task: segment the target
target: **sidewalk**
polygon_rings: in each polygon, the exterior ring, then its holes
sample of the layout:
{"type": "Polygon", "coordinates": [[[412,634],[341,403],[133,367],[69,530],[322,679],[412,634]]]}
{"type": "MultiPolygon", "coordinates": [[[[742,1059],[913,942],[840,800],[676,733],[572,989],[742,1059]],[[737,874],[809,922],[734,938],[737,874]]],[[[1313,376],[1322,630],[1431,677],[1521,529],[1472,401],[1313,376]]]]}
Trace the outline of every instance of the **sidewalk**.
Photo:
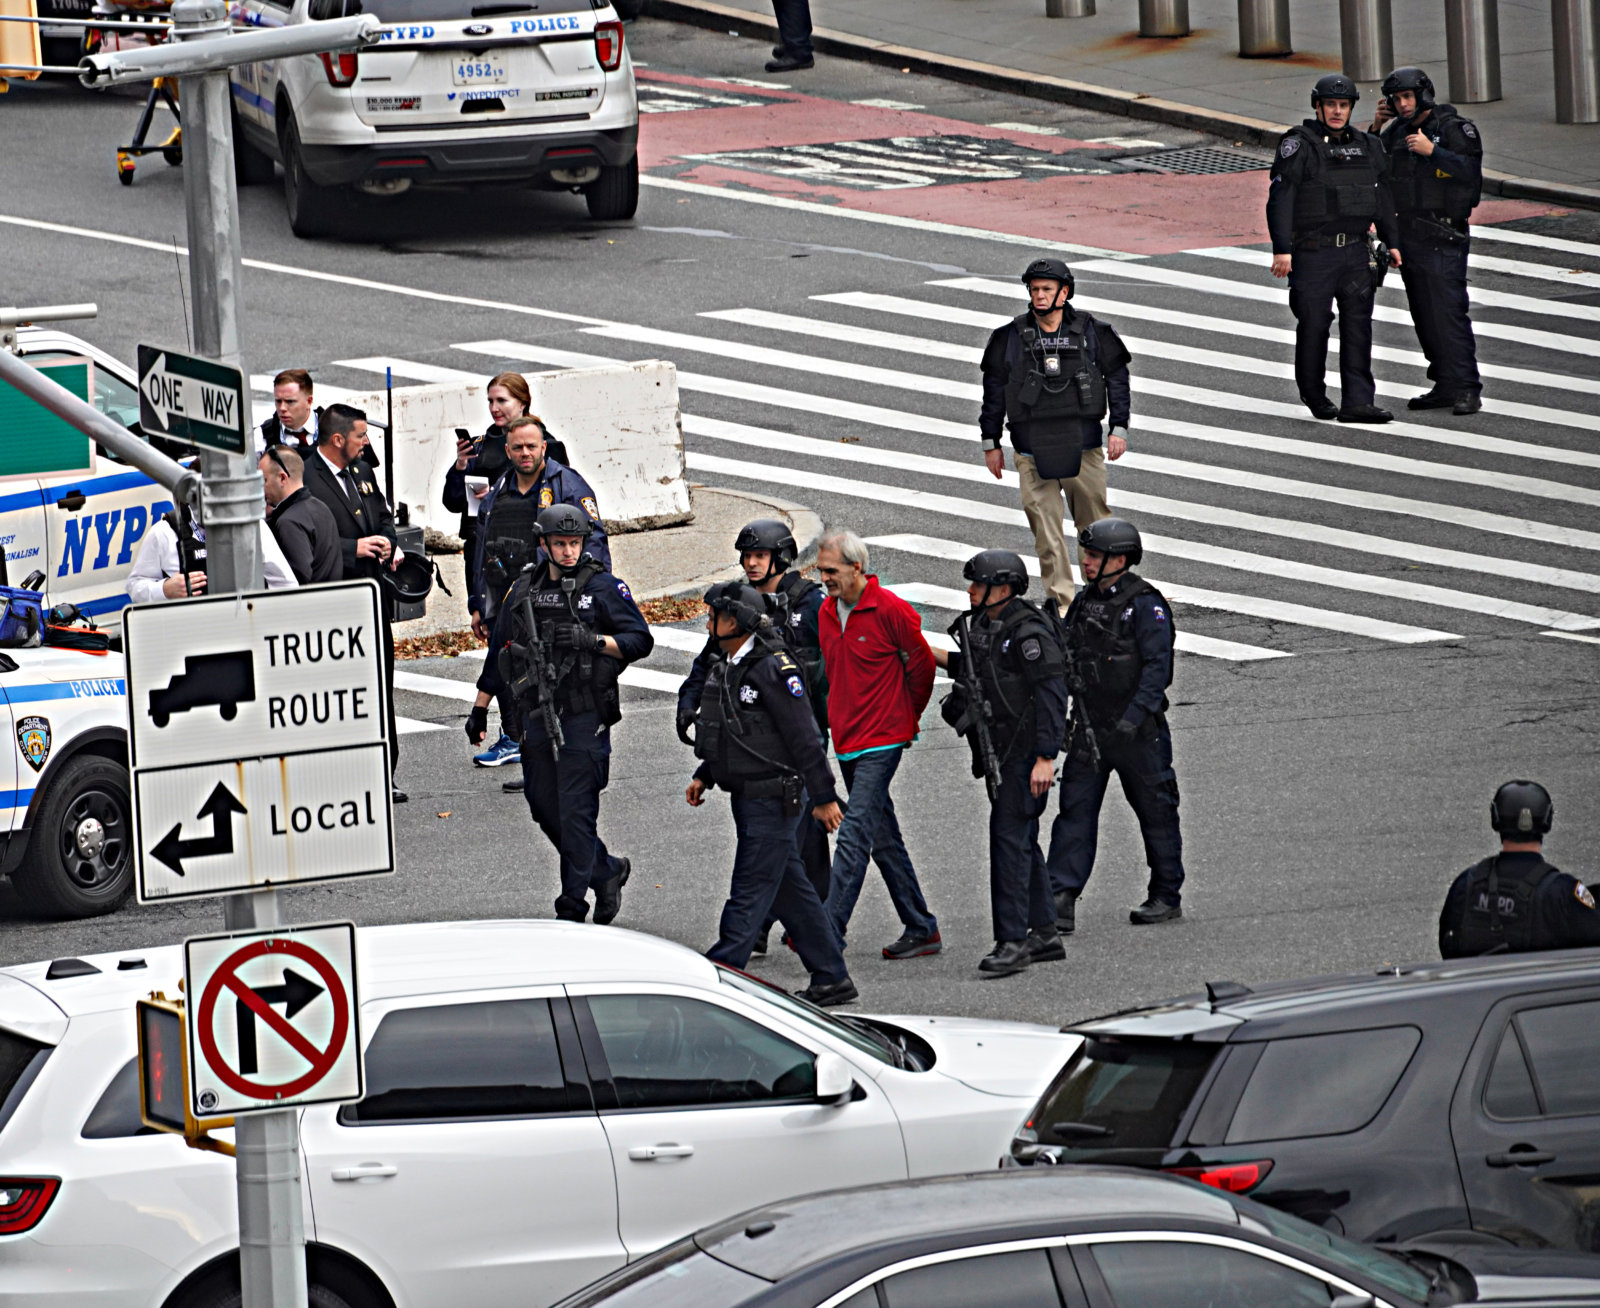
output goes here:
{"type": "MultiPolygon", "coordinates": [[[[1283,129],[1309,115],[1308,90],[1317,77],[1340,68],[1339,6],[1330,0],[1294,0],[1291,27],[1296,53],[1279,59],[1238,58],[1236,0],[1189,0],[1193,35],[1176,39],[1141,39],[1137,34],[1137,10],[1132,0],[1100,0],[1098,15],[1081,19],[1047,19],[1043,0],[811,0],[819,53],[863,59],[1156,121],[1218,132],[1252,144],[1270,144],[1283,129]]],[[[1499,6],[1503,100],[1459,108],[1484,129],[1487,192],[1600,207],[1600,124],[1562,125],[1555,123],[1550,6],[1512,3],[1499,6]]],[[[1442,101],[1448,98],[1443,5],[1410,3],[1392,6],[1396,64],[1417,64],[1431,73],[1442,101]]],[[[757,37],[776,34],[769,0],[650,0],[648,13],[757,37]]],[[[1378,84],[1364,84],[1358,122],[1368,122],[1378,84]]],[[[804,72],[790,75],[789,85],[804,91],[804,72]]]]}

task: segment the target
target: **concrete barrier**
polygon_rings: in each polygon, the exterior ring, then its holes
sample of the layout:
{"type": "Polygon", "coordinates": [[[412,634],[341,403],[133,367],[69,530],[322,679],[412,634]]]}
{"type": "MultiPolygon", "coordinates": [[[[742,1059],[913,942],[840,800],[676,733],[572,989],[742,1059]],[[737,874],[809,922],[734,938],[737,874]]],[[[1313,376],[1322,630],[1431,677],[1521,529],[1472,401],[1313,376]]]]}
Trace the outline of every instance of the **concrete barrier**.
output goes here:
{"type": "MultiPolygon", "coordinates": [[[[691,514],[684,464],[675,365],[660,360],[527,375],[534,412],[566,445],[571,463],[592,485],[608,530],[632,531],[686,522],[691,514]]],[[[393,392],[395,436],[395,499],[408,506],[411,523],[453,534],[458,529],[458,516],[443,509],[443,480],[455,457],[455,428],[463,427],[478,435],[488,424],[486,381],[395,387],[393,392]]],[[[381,390],[340,398],[383,422],[386,396],[381,390]]],[[[374,444],[383,455],[383,434],[374,432],[374,444]]]]}

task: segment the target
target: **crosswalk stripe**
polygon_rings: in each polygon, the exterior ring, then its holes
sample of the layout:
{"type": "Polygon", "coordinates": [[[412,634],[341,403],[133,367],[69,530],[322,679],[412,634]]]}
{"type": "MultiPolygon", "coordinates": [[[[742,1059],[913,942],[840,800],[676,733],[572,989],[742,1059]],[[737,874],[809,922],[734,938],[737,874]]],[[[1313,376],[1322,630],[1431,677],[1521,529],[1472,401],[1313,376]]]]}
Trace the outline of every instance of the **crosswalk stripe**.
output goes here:
{"type": "Polygon", "coordinates": [[[1600,260],[1600,245],[1550,236],[1540,232],[1529,232],[1488,224],[1473,224],[1470,231],[1475,238],[1532,247],[1552,252],[1568,253],[1600,260]]]}
{"type": "MultiPolygon", "coordinates": [[[[748,308],[704,312],[698,316],[754,327],[834,340],[977,365],[983,352],[981,348],[866,328],[826,320],[748,308]]],[[[1135,359],[1150,357],[1228,371],[1295,380],[1294,366],[1290,363],[1119,334],[1135,359]]],[[[1529,405],[1487,397],[1483,401],[1484,410],[1522,419],[1600,432],[1600,417],[1572,411],[1557,410],[1545,405],[1529,405]]],[[[1378,378],[1375,389],[1381,394],[1403,396],[1415,393],[1415,383],[1404,384],[1378,378]]],[[[1340,380],[1336,371],[1325,373],[1326,383],[1337,390],[1340,380]]],[[[1136,389],[1143,379],[1135,378],[1136,389]]]]}
{"type": "Polygon", "coordinates": [[[381,357],[364,358],[334,361],[333,366],[383,373],[391,368],[395,375],[426,383],[474,382],[484,383],[487,379],[478,373],[412,361],[381,357]]]}
{"type": "Polygon", "coordinates": [[[1474,253],[1469,254],[1469,264],[1474,268],[1540,280],[1545,280],[1588,289],[1600,288],[1600,274],[1583,270],[1564,268],[1526,261],[1474,253]]]}
{"type": "MultiPolygon", "coordinates": [[[[1357,590],[1566,630],[1600,628],[1600,618],[1388,577],[1313,565],[1188,541],[1147,536],[1147,544],[1154,552],[1339,588],[1357,590]]],[[[1107,500],[1133,512],[1303,541],[1316,541],[1352,551],[1502,576],[1517,566],[1502,560],[1356,532],[1112,489],[1107,500]]],[[[734,443],[821,458],[986,483],[992,480],[984,467],[854,444],[847,445],[686,415],[684,429],[734,443]]],[[[1023,513],[990,504],[780,467],[698,455],[694,450],[685,455],[691,465],[725,471],[758,481],[832,489],[841,494],[919,507],[934,507],[934,511],[1027,525],[1023,513]]],[[[1016,486],[1015,474],[1007,471],[1002,484],[1016,486]]]]}
{"type": "MultiPolygon", "coordinates": [[[[1093,296],[1075,295],[1072,303],[1079,309],[1113,318],[1147,320],[1172,328],[1187,328],[1212,338],[1220,334],[1290,346],[1295,345],[1295,330],[1217,317],[1093,296]]],[[[1012,320],[1013,315],[988,313],[896,296],[859,292],[843,292],[809,297],[815,301],[991,330],[1012,320]]],[[[1600,395],[1600,380],[1479,361],[1479,372],[1485,377],[1544,388],[1600,395]]],[[[1418,351],[1373,345],[1372,359],[1425,369],[1428,365],[1426,356],[1418,351]]],[[[966,280],[987,289],[995,284],[975,278],[966,280]]],[[[1007,298],[1018,300],[1013,289],[1007,298]]],[[[1336,339],[1329,348],[1336,351],[1336,339]]]]}
{"type": "MultiPolygon", "coordinates": [[[[1217,591],[1151,579],[1172,603],[1239,613],[1269,620],[1352,634],[1400,644],[1418,644],[1461,639],[1459,635],[1340,612],[1242,594],[1217,591]]],[[[982,547],[961,542],[911,534],[898,534],[866,538],[867,545],[963,563],[982,547]]],[[[1042,575],[1037,558],[1023,554],[1024,565],[1032,576],[1042,575]]],[[[959,596],[963,609],[968,601],[963,591],[950,590],[950,596],[959,596]]]]}
{"type": "Polygon", "coordinates": [[[702,651],[707,641],[707,633],[702,629],[687,629],[655,624],[651,624],[649,629],[658,647],[669,648],[696,655],[702,651]]]}
{"type": "MultiPolygon", "coordinates": [[[[1561,301],[1486,290],[1472,284],[1469,291],[1470,300],[1474,308],[1493,307],[1543,315],[1600,322],[1600,307],[1567,303],[1561,301]]],[[[1212,258],[1263,268],[1270,267],[1272,253],[1248,247],[1229,246],[1192,249],[1182,252],[1189,255],[1212,258]]],[[[1501,264],[1513,264],[1519,261],[1492,260],[1501,264]]],[[[1523,267],[1542,267],[1538,265],[1519,265],[1523,267]]]]}
{"type": "MultiPolygon", "coordinates": [[[[1287,651],[1279,651],[1179,630],[1175,635],[1175,648],[1180,652],[1231,661],[1240,662],[1292,657],[1287,651]]],[[[969,599],[964,591],[923,583],[890,584],[887,589],[911,603],[961,612],[969,608],[969,599]]]]}
{"type": "Polygon", "coordinates": [[[1545,631],[1540,635],[1591,644],[1600,645],[1600,637],[1580,635],[1576,633],[1557,631],[1545,631]]]}
{"type": "MultiPolygon", "coordinates": [[[[1142,263],[1090,259],[1074,266],[1078,278],[1095,275],[1121,277],[1209,295],[1246,299],[1286,306],[1286,291],[1280,287],[1252,284],[1142,263]]],[[[1474,319],[1473,327],[1476,337],[1506,340],[1534,348],[1600,357],[1600,341],[1569,334],[1474,319]]],[[[1412,320],[1408,311],[1379,304],[1373,314],[1375,321],[1411,326],[1412,320]]],[[[1009,295],[1015,297],[1015,286],[996,282],[995,286],[1005,286],[1009,295]]]]}
{"type": "Polygon", "coordinates": [[[399,735],[417,734],[447,730],[443,725],[409,718],[398,715],[395,719],[395,728],[399,735]]]}
{"type": "MultiPolygon", "coordinates": [[[[446,698],[469,704],[476,702],[477,690],[474,682],[396,669],[394,676],[394,685],[396,689],[446,698]]],[[[675,695],[682,678],[666,673],[635,665],[623,669],[619,679],[622,684],[653,691],[675,695]]]]}

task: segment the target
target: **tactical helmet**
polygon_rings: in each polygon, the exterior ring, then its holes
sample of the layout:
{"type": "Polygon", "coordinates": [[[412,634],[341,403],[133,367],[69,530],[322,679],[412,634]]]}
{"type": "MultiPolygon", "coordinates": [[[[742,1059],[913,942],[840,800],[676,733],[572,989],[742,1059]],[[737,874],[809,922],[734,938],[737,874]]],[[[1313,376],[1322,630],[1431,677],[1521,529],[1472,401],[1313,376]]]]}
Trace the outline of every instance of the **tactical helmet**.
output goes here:
{"type": "Polygon", "coordinates": [[[1393,98],[1399,91],[1413,91],[1416,96],[1416,106],[1419,111],[1432,107],[1435,102],[1435,87],[1426,72],[1417,67],[1403,67],[1392,71],[1382,84],[1381,92],[1389,101],[1391,110],[1395,109],[1393,98]]]}
{"type": "Polygon", "coordinates": [[[400,563],[393,569],[385,568],[380,575],[380,586],[400,604],[415,604],[423,602],[431,591],[434,579],[433,564],[423,555],[412,553],[402,553],[400,563]]]}
{"type": "Polygon", "coordinates": [[[1014,597],[1024,594],[1028,585],[1029,577],[1022,559],[1015,553],[1007,550],[992,549],[979,552],[964,565],[963,576],[965,580],[990,586],[1001,585],[1009,586],[1014,597]]]}
{"type": "Polygon", "coordinates": [[[1494,831],[1507,838],[1536,839],[1549,832],[1553,821],[1553,803],[1549,794],[1541,784],[1526,780],[1513,780],[1505,783],[1498,789],[1491,804],[1491,826],[1494,831]]]}
{"type": "Polygon", "coordinates": [[[591,534],[592,526],[585,514],[575,506],[564,504],[555,504],[540,510],[537,519],[538,532],[543,537],[562,537],[577,536],[586,538],[591,534]]]}
{"type": "Polygon", "coordinates": [[[703,601],[713,612],[730,614],[735,618],[738,631],[743,635],[770,624],[765,598],[745,581],[734,580],[715,584],[704,594],[703,601]]]}
{"type": "Polygon", "coordinates": [[[1069,267],[1063,260],[1053,257],[1041,257],[1032,261],[1024,271],[1020,279],[1025,286],[1033,280],[1046,279],[1054,280],[1066,286],[1070,298],[1075,289],[1075,279],[1069,267]]]}
{"type": "Polygon", "coordinates": [[[1107,517],[1093,523],[1078,533],[1079,550],[1087,549],[1096,551],[1108,557],[1119,555],[1125,556],[1129,567],[1137,565],[1142,560],[1142,543],[1139,532],[1131,522],[1117,517],[1107,517]]]}
{"type": "Polygon", "coordinates": [[[1314,110],[1318,107],[1323,99],[1345,99],[1350,101],[1353,109],[1354,104],[1360,100],[1360,92],[1354,81],[1342,74],[1329,74],[1317,80],[1311,93],[1310,101],[1314,110]]]}
{"type": "Polygon", "coordinates": [[[770,552],[769,575],[783,572],[793,564],[798,554],[798,547],[788,523],[775,519],[761,519],[746,524],[737,534],[734,550],[740,555],[753,550],[765,550],[770,552]]]}

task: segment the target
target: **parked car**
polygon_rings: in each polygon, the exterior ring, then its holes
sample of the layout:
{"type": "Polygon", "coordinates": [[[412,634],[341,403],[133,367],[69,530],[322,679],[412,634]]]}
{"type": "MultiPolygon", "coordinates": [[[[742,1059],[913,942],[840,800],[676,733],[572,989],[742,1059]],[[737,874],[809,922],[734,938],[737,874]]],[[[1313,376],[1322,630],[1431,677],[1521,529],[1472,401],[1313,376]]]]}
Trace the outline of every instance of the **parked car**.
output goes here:
{"type": "MultiPolygon", "coordinates": [[[[623,930],[536,920],[363,928],[357,938],[367,1094],[361,1103],[307,1107],[299,1119],[309,1264],[319,1308],[535,1308],[740,1208],[830,1186],[993,1167],[1017,1122],[1077,1040],[1046,1027],[940,1018],[865,1018],[830,1014],[675,944],[623,930]]],[[[139,1117],[133,1002],[155,988],[176,995],[182,951],[168,946],[0,970],[0,1308],[211,1308],[238,1290],[234,1164],[143,1128],[139,1117]]]]}
{"type": "Polygon", "coordinates": [[[1472,1247],[1396,1254],[1356,1243],[1236,1195],[1170,1177],[1113,1167],[1079,1167],[911,1181],[822,1194],[750,1211],[702,1231],[571,1296],[559,1308],[973,1308],[990,1303],[1012,1308],[1413,1308],[1462,1303],[1519,1303],[1559,1293],[1563,1304],[1600,1304],[1600,1257],[1567,1253],[1535,1256],[1472,1247]]]}
{"type": "Polygon", "coordinates": [[[1009,1160],[1025,1166],[1116,1162],[1175,1172],[1238,1193],[1361,1240],[1400,1242],[1466,1232],[1507,1245],[1600,1250],[1600,949],[1459,960],[1248,988],[1232,983],[1213,983],[1208,992],[1067,1027],[1084,1040],[1018,1131],[1009,1160]]]}

